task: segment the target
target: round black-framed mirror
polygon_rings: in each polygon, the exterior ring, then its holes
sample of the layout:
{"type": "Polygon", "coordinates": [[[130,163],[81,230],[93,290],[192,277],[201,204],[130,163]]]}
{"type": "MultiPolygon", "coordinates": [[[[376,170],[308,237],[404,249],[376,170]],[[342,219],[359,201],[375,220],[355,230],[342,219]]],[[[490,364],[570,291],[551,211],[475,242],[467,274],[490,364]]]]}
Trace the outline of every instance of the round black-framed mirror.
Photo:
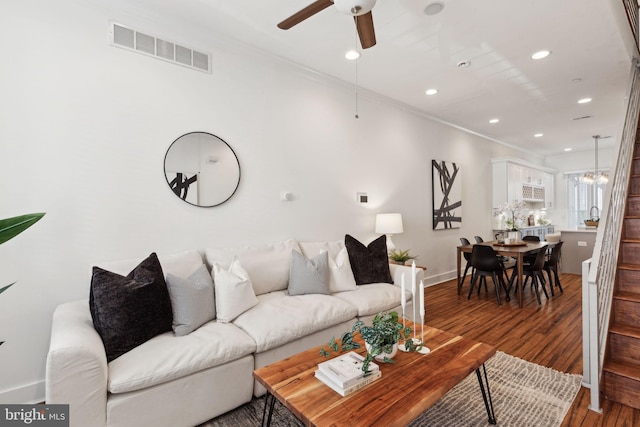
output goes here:
{"type": "Polygon", "coordinates": [[[176,139],[169,147],[165,155],[164,164],[165,178],[172,192],[182,200],[195,206],[204,207],[212,207],[221,205],[232,197],[239,186],[241,173],[239,161],[236,154],[229,144],[219,137],[210,133],[198,131],[185,134],[176,139]]]}

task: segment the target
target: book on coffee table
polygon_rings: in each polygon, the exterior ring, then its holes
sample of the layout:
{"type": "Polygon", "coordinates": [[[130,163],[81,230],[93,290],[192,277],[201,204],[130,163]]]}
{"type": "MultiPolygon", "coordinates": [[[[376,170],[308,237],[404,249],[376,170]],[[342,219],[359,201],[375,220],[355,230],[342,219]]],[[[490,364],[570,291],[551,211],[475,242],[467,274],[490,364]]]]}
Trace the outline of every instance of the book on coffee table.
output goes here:
{"type": "Polygon", "coordinates": [[[357,391],[378,379],[382,376],[382,372],[378,370],[365,377],[364,376],[360,377],[359,381],[350,386],[345,388],[341,387],[336,384],[321,371],[319,369],[315,371],[315,377],[338,393],[342,396],[347,396],[357,391]]]}
{"type": "MultiPolygon", "coordinates": [[[[352,351],[318,364],[318,370],[334,384],[342,389],[346,389],[360,382],[365,376],[362,366],[364,363],[364,357],[353,351],[352,351]]],[[[366,377],[370,376],[375,373],[380,371],[380,367],[372,362],[369,365],[369,371],[366,377]]]]}
{"type": "MultiPolygon", "coordinates": [[[[346,389],[360,382],[365,376],[362,368],[364,361],[364,357],[355,352],[351,351],[327,361],[318,364],[318,369],[326,377],[330,379],[332,383],[343,389],[346,389]]],[[[369,372],[367,377],[379,371],[379,366],[371,361],[369,367],[369,372]]]]}

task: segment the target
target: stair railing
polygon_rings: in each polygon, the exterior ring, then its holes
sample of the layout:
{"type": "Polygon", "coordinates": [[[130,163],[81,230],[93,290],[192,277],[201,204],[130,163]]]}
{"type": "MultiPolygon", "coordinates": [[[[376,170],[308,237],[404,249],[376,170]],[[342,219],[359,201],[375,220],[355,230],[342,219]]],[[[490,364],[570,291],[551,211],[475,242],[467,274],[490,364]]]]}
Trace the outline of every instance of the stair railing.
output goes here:
{"type": "Polygon", "coordinates": [[[627,113],[614,162],[614,168],[605,192],[602,215],[600,219],[592,258],[583,263],[583,385],[590,388],[590,409],[598,412],[602,411],[600,404],[600,384],[605,353],[610,314],[614,288],[619,247],[622,234],[622,226],[625,213],[628,186],[634,152],[640,107],[640,76],[637,61],[634,62],[629,80],[627,113]]]}

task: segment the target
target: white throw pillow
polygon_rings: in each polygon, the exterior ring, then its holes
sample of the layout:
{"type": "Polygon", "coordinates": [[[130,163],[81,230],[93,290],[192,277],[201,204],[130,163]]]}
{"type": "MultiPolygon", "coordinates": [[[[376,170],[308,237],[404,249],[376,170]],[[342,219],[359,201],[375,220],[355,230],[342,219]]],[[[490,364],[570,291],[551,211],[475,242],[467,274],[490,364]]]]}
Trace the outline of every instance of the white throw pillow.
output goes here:
{"type": "Polygon", "coordinates": [[[333,260],[330,256],[328,260],[330,273],[330,280],[329,285],[331,293],[332,293],[356,290],[357,287],[351,266],[349,260],[348,253],[346,248],[342,248],[333,260]]]}
{"type": "Polygon", "coordinates": [[[322,241],[308,242],[310,241],[298,242],[298,243],[303,255],[310,259],[318,255],[322,252],[328,252],[328,256],[335,259],[340,251],[345,248],[344,240],[338,240],[336,241],[322,241]]]}
{"type": "Polygon", "coordinates": [[[212,270],[214,282],[215,294],[215,302],[217,319],[221,322],[226,323],[230,322],[238,316],[253,307],[258,303],[251,281],[247,273],[242,267],[238,258],[235,256],[228,270],[218,264],[214,264],[212,270]]]}
{"type": "Polygon", "coordinates": [[[214,286],[210,275],[203,263],[197,270],[186,279],[169,273],[166,278],[166,282],[171,300],[173,319],[173,330],[176,336],[183,336],[190,333],[205,323],[215,318],[214,286]]]}
{"type": "Polygon", "coordinates": [[[251,279],[256,295],[287,289],[291,259],[291,249],[299,250],[298,244],[296,240],[291,239],[283,242],[254,246],[249,246],[236,248],[206,249],[205,254],[208,263],[212,266],[216,263],[224,267],[228,267],[234,257],[238,258],[251,279]]]}

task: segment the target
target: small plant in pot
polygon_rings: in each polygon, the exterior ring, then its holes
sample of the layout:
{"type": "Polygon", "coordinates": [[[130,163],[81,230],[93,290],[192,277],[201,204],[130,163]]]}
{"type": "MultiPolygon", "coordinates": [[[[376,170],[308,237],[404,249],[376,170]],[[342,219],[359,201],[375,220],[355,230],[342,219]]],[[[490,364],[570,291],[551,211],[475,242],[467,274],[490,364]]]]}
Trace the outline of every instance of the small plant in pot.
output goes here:
{"type": "Polygon", "coordinates": [[[369,365],[374,358],[385,363],[394,363],[392,358],[397,350],[398,342],[402,339],[406,340],[405,345],[407,351],[417,351],[421,348],[410,339],[412,329],[408,327],[403,327],[403,324],[399,322],[399,314],[395,311],[385,313],[378,313],[374,318],[371,326],[367,326],[360,320],[356,321],[351,331],[343,333],[340,339],[340,343],[334,338],[325,346],[320,349],[320,354],[326,357],[330,354],[330,350],[336,352],[353,350],[362,347],[354,339],[359,333],[365,342],[367,349],[367,353],[364,360],[362,368],[365,375],[369,374],[369,365]]]}
{"type": "Polygon", "coordinates": [[[399,250],[393,249],[389,254],[389,259],[394,263],[398,264],[403,265],[408,261],[417,258],[414,256],[410,255],[409,250],[399,250]]]}

